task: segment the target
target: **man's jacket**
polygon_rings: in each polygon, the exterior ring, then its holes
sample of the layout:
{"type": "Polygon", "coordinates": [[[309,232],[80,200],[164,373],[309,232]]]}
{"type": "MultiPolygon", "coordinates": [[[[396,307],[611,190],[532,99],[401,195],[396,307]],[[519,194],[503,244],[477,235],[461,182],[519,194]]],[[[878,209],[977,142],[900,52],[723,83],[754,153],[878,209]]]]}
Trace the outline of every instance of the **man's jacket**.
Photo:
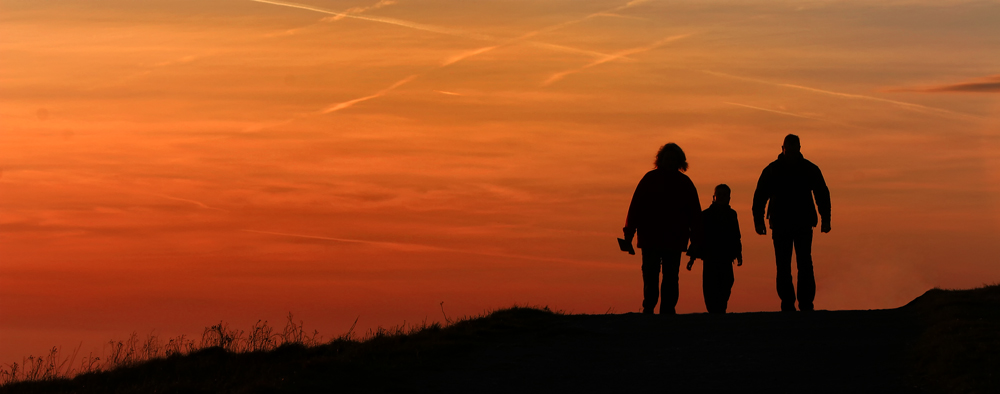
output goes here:
{"type": "Polygon", "coordinates": [[[756,228],[763,228],[766,207],[766,216],[769,220],[770,228],[779,230],[811,228],[818,224],[817,207],[824,223],[829,223],[831,210],[830,193],[820,170],[816,165],[803,158],[800,153],[790,157],[782,154],[764,169],[758,181],[753,200],[752,211],[756,228]]]}
{"type": "Polygon", "coordinates": [[[701,224],[700,216],[701,208],[696,188],[688,176],[676,170],[655,169],[646,173],[637,186],[630,205],[626,221],[626,232],[636,228],[638,235],[637,247],[642,248],[646,247],[669,251],[684,251],[688,249],[688,241],[692,239],[692,247],[696,244],[700,236],[701,224]]]}

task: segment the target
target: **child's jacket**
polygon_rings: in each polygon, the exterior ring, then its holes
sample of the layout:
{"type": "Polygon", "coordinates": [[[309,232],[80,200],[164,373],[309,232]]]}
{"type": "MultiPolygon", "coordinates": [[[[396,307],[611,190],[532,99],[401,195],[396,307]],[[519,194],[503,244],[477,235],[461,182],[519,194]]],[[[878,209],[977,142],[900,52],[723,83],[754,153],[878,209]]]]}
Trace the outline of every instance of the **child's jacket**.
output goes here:
{"type": "Polygon", "coordinates": [[[702,212],[703,228],[703,242],[696,251],[695,257],[710,261],[722,261],[733,262],[742,251],[741,234],[736,211],[728,205],[714,203],[702,212]]]}

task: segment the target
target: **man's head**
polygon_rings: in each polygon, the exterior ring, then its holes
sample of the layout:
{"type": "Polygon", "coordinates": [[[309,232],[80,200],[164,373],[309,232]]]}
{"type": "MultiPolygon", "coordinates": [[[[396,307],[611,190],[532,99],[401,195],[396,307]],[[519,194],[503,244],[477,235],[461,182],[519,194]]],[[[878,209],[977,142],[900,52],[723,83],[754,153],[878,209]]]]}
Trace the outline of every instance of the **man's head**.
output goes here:
{"type": "Polygon", "coordinates": [[[800,153],[801,146],[799,136],[792,134],[788,134],[785,138],[782,147],[782,152],[787,155],[800,153]]]}
{"type": "Polygon", "coordinates": [[[714,201],[721,204],[729,205],[731,198],[731,190],[729,186],[725,184],[721,184],[715,187],[713,202],[714,201]]]}
{"type": "Polygon", "coordinates": [[[688,163],[686,161],[686,156],[682,149],[675,143],[668,143],[660,148],[656,156],[654,164],[657,169],[675,169],[681,171],[686,171],[688,167],[688,163]]]}

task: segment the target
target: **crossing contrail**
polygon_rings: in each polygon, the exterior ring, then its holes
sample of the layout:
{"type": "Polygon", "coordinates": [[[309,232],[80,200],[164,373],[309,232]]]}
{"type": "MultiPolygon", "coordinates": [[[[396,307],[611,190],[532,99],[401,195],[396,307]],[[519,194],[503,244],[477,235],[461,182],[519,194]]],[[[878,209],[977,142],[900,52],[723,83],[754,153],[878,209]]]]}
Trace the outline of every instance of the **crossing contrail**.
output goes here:
{"type": "MultiPolygon", "coordinates": [[[[346,14],[358,14],[373,10],[382,8],[397,3],[393,0],[381,0],[370,6],[352,7],[345,10],[341,13],[342,15],[333,15],[322,18],[319,22],[332,22],[341,20],[346,18],[346,14]]],[[[265,35],[269,37],[284,36],[295,34],[308,28],[316,24],[312,24],[310,25],[289,29],[279,33],[274,33],[265,35]]]]}
{"type": "MultiPolygon", "coordinates": [[[[352,7],[344,11],[343,10],[343,14],[357,14],[365,12],[371,10],[378,9],[389,5],[396,4],[396,1],[390,0],[381,0],[376,3],[370,6],[356,7],[352,7]]],[[[324,20],[328,19],[332,21],[336,21],[342,19],[346,17],[346,15],[335,15],[330,17],[324,18],[324,20]]]]}
{"type": "MultiPolygon", "coordinates": [[[[621,6],[591,14],[574,20],[563,22],[544,28],[532,31],[510,39],[501,40],[491,36],[430,25],[416,23],[397,19],[359,15],[355,13],[339,12],[319,7],[278,0],[250,0],[256,2],[308,10],[333,15],[339,18],[350,18],[391,24],[426,31],[493,42],[498,44],[466,51],[444,59],[437,68],[446,67],[469,58],[503,47],[522,42],[562,51],[587,54],[598,59],[578,69],[568,71],[554,77],[553,81],[572,73],[610,61],[626,58],[630,55],[646,51],[674,40],[688,36],[688,34],[665,38],[645,47],[635,48],[612,54],[608,54],[528,40],[539,34],[552,31],[596,17],[623,10],[645,2],[648,0],[633,0],[621,6]]],[[[335,112],[352,106],[359,103],[380,97],[418,77],[418,73],[397,82],[387,88],[370,95],[334,104],[316,112],[297,115],[285,120],[269,124],[248,127],[244,131],[259,131],[263,129],[289,123],[308,116],[335,112]]]]}
{"type": "Polygon", "coordinates": [[[562,79],[568,75],[580,72],[592,67],[628,56],[648,51],[656,48],[670,42],[690,36],[690,34],[683,34],[665,38],[657,41],[649,45],[641,47],[628,49],[614,54],[609,55],[577,68],[556,73],[543,82],[541,86],[547,86],[562,79]]]}
{"type": "MultiPolygon", "coordinates": [[[[597,16],[605,16],[607,11],[598,12],[576,20],[565,22],[524,34],[516,38],[504,40],[489,35],[408,21],[392,18],[363,15],[351,12],[339,12],[320,7],[285,1],[273,0],[250,0],[256,2],[301,9],[332,15],[339,19],[348,18],[388,24],[447,35],[497,43],[502,44],[483,51],[481,53],[517,42],[524,42],[530,45],[564,52],[581,54],[593,57],[605,57],[610,55],[604,53],[561,45],[527,40],[529,38],[538,34],[551,31],[590,19],[597,16]]],[[[644,2],[645,0],[637,2],[633,1],[609,11],[619,11],[644,2]]]]}
{"type": "Polygon", "coordinates": [[[419,30],[460,37],[493,41],[497,39],[490,36],[476,33],[472,33],[438,26],[423,24],[392,18],[380,17],[341,12],[331,10],[320,7],[290,2],[271,0],[252,0],[250,1],[307,10],[332,15],[343,18],[350,18],[369,21],[389,24],[419,30]]]}

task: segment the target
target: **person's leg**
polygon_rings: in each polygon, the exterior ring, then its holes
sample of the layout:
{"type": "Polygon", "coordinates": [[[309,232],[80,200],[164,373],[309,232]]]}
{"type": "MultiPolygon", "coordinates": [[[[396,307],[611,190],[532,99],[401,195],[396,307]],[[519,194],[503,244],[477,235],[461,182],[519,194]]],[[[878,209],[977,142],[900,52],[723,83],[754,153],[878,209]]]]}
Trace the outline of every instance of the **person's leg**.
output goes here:
{"type": "Polygon", "coordinates": [[[791,261],[793,245],[793,237],[789,232],[785,231],[772,230],[772,238],[775,252],[776,264],[776,286],[777,292],[781,301],[781,311],[795,311],[795,289],[792,282],[791,269],[791,261]]]}
{"type": "Polygon", "coordinates": [[[676,314],[675,308],[679,297],[679,269],[681,261],[681,252],[671,251],[667,251],[662,254],[663,268],[663,276],[661,292],[660,314],[676,314]]]}
{"type": "Polygon", "coordinates": [[[799,309],[803,311],[810,311],[814,309],[815,283],[813,264],[811,257],[811,247],[813,232],[811,228],[795,233],[794,246],[796,258],[797,272],[797,280],[799,309]]]}
{"type": "Polygon", "coordinates": [[[708,261],[703,259],[702,261],[703,271],[703,285],[702,283],[704,301],[706,306],[706,310],[710,313],[713,311],[715,303],[714,302],[715,289],[713,288],[714,282],[713,273],[708,261]]]}
{"type": "Polygon", "coordinates": [[[719,281],[718,300],[720,311],[721,313],[725,313],[728,308],[728,302],[730,298],[732,289],[734,282],[734,278],[733,265],[731,261],[723,263],[719,268],[721,269],[719,281]]]}
{"type": "Polygon", "coordinates": [[[703,260],[704,265],[703,286],[706,308],[709,313],[724,313],[725,307],[721,299],[724,281],[724,275],[720,271],[719,262],[711,259],[703,260]]]}
{"type": "Polygon", "coordinates": [[[659,283],[661,260],[661,253],[648,248],[641,249],[642,259],[643,295],[643,313],[653,314],[659,298],[659,283]]]}

